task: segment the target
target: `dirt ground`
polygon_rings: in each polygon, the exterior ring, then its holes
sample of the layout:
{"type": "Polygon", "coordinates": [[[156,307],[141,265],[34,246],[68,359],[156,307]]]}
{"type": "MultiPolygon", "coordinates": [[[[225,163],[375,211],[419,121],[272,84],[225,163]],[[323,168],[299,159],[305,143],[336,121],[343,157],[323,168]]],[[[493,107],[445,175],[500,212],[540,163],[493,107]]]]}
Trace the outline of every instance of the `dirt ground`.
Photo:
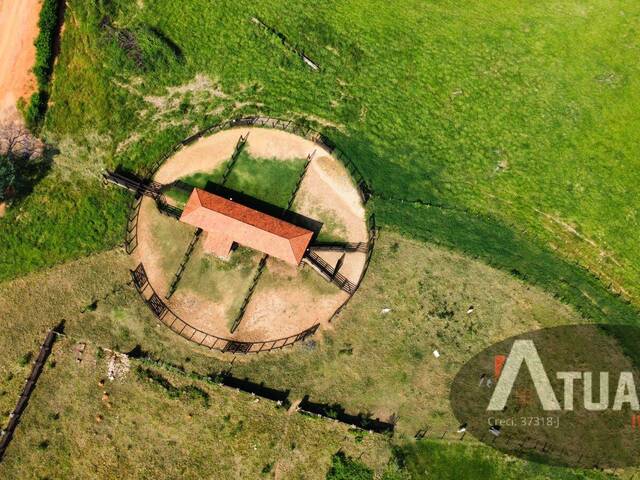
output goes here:
{"type": "Polygon", "coordinates": [[[38,34],[38,18],[41,5],[39,0],[1,0],[0,6],[0,121],[20,121],[20,115],[16,106],[18,99],[28,97],[36,90],[36,80],[31,71],[35,61],[35,50],[34,41],[38,34]]]}
{"type": "MultiPolygon", "coordinates": [[[[248,133],[247,152],[254,157],[289,161],[307,157],[311,152],[314,156],[296,199],[293,210],[324,222],[327,228],[334,228],[344,240],[352,242],[367,242],[366,213],[358,191],[344,166],[327,151],[308,140],[283,131],[261,128],[238,128],[223,131],[202,139],[176,153],[161,166],[154,179],[165,184],[196,173],[209,173],[231,157],[239,137],[248,133]],[[329,222],[315,214],[331,217],[329,222]]],[[[172,310],[192,326],[221,337],[245,341],[260,341],[288,337],[319,323],[325,327],[335,311],[349,297],[346,293],[327,282],[308,266],[293,267],[271,258],[247,307],[239,328],[232,336],[229,331],[229,324],[246,291],[236,278],[228,280],[240,287],[224,289],[224,299],[205,298],[202,293],[180,288],[168,303],[172,310]]],[[[152,200],[144,199],[138,227],[138,247],[135,253],[135,260],[144,262],[151,283],[161,296],[165,294],[174,271],[167,267],[154,234],[158,216],[152,200]]],[[[362,273],[366,257],[364,253],[347,253],[341,272],[356,284],[362,273]]],[[[320,252],[321,257],[334,266],[342,254],[337,252],[320,252]]],[[[180,236],[178,249],[181,253],[186,249],[188,242],[180,236]]],[[[190,263],[187,267],[187,274],[189,269],[199,267],[190,263]]],[[[172,250],[171,256],[180,256],[172,250]]],[[[176,264],[180,259],[176,258],[171,261],[176,264]]]]}

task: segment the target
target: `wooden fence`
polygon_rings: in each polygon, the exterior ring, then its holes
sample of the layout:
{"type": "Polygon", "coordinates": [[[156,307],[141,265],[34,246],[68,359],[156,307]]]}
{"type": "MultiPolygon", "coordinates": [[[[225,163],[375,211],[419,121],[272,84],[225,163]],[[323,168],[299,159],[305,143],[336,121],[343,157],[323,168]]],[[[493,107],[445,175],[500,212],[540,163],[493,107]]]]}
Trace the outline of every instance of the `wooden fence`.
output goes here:
{"type": "Polygon", "coordinates": [[[373,192],[359,169],[346,154],[339,149],[328,137],[314,129],[295,120],[284,120],[276,117],[248,116],[223,121],[200,131],[178,143],[155,162],[146,172],[146,178],[150,180],[163,163],[171,156],[183,148],[192,144],[201,138],[225,130],[243,126],[269,128],[277,129],[289,132],[307,139],[329,152],[336,158],[342,162],[350,173],[357,186],[364,203],[368,201],[373,192]]]}
{"type": "Polygon", "coordinates": [[[37,358],[34,363],[30,374],[27,379],[21,394],[13,411],[10,415],[10,419],[7,428],[0,431],[0,463],[8,446],[12,439],[21,417],[27,406],[31,395],[35,388],[39,377],[42,372],[45,363],[51,352],[52,346],[56,338],[56,332],[52,329],[48,333],[43,344],[42,344],[37,358]]]}
{"type": "Polygon", "coordinates": [[[308,329],[288,337],[255,342],[244,342],[212,335],[188,324],[170,309],[155,291],[149,282],[144,266],[141,262],[136,269],[131,272],[133,282],[141,296],[156,318],[173,331],[188,340],[211,349],[215,349],[223,352],[238,353],[258,353],[283,348],[305,340],[317,331],[319,324],[314,325],[308,329]]]}
{"type": "MultiPolygon", "coordinates": [[[[153,313],[161,322],[186,339],[207,347],[225,352],[238,353],[256,353],[283,348],[304,340],[318,331],[319,324],[314,325],[308,329],[290,337],[257,342],[241,342],[209,334],[190,325],[175,314],[156,293],[148,281],[142,262],[131,274],[137,289],[153,313]]],[[[329,152],[342,163],[349,172],[356,184],[363,203],[367,202],[373,193],[357,166],[324,135],[310,127],[293,120],[285,120],[273,117],[249,116],[224,121],[202,130],[180,142],[153,164],[145,173],[144,180],[155,192],[153,177],[164,162],[178,151],[202,138],[224,130],[245,126],[277,129],[289,132],[307,139],[329,152]]],[[[372,214],[369,220],[369,241],[366,245],[367,259],[361,275],[357,283],[350,282],[345,277],[344,286],[349,296],[331,317],[330,322],[341,312],[358,289],[370,262],[377,232],[375,218],[372,214]]],[[[131,206],[125,241],[125,246],[128,253],[133,252],[137,246],[137,226],[142,196],[139,190],[131,206]]],[[[247,136],[241,136],[235,151],[241,151],[247,136]]],[[[364,250],[363,245],[357,245],[358,252],[364,250]]],[[[311,155],[307,160],[307,167],[311,159],[311,155]]]]}

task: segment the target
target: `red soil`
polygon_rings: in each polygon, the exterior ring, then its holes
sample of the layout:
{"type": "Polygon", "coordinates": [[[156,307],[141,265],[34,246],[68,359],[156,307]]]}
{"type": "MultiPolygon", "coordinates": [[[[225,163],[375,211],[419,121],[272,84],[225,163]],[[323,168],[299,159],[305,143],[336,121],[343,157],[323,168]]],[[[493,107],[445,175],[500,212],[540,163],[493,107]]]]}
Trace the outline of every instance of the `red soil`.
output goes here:
{"type": "Polygon", "coordinates": [[[21,119],[16,107],[18,99],[27,98],[36,90],[36,80],[31,70],[34,64],[36,53],[34,43],[39,31],[37,24],[41,5],[39,0],[2,0],[0,6],[0,121],[16,121],[21,119]]]}

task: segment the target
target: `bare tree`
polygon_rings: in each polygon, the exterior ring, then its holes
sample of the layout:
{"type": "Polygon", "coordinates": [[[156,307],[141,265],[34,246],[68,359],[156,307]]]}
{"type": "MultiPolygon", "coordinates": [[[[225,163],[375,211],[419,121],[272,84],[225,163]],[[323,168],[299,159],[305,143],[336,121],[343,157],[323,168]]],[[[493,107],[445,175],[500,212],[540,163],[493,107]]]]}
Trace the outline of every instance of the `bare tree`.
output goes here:
{"type": "Polygon", "coordinates": [[[18,122],[2,122],[0,125],[0,154],[6,155],[17,159],[18,158],[30,159],[40,157],[43,151],[43,144],[37,138],[33,136],[25,126],[18,122]]]}

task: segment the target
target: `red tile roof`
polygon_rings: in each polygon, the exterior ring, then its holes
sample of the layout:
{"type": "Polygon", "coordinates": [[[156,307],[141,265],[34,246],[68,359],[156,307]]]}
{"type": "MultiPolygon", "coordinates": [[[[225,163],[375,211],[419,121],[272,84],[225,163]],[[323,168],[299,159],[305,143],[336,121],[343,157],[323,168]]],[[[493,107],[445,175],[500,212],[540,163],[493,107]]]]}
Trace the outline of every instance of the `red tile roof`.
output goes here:
{"type": "Polygon", "coordinates": [[[295,265],[299,264],[313,236],[313,232],[285,221],[220,196],[196,188],[192,192],[180,219],[184,222],[198,227],[207,232],[215,232],[231,239],[241,245],[255,249],[281,259],[295,265]]]}

